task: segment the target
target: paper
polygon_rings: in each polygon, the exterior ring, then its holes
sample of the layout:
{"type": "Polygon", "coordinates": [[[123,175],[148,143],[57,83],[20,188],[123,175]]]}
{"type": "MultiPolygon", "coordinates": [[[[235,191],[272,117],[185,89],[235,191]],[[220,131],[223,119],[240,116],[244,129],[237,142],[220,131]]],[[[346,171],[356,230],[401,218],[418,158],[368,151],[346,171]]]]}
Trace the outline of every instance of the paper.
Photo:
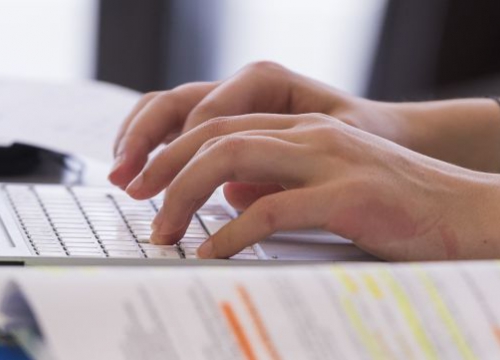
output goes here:
{"type": "MultiPolygon", "coordinates": [[[[54,359],[241,359],[494,359],[500,358],[500,278],[499,263],[491,262],[417,264],[359,264],[355,265],[237,268],[160,268],[89,270],[28,270],[13,275],[32,307],[54,359]]],[[[0,276],[6,278],[6,272],[1,272],[0,276]]]]}
{"type": "Polygon", "coordinates": [[[13,140],[26,142],[60,151],[84,156],[109,163],[112,159],[112,146],[120,125],[140,97],[139,93],[121,87],[103,83],[93,82],[69,83],[43,83],[10,79],[0,79],[0,143],[9,142],[13,140]]]}

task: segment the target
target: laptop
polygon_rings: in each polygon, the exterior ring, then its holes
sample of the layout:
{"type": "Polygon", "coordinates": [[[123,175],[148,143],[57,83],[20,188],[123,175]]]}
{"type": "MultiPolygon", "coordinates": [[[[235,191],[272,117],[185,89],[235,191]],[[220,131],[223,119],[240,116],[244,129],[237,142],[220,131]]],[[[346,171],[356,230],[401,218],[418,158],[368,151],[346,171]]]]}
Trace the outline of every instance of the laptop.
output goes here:
{"type": "Polygon", "coordinates": [[[56,185],[2,183],[0,187],[0,265],[7,265],[173,265],[217,265],[280,264],[291,261],[337,261],[348,260],[363,261],[376,259],[358,249],[349,241],[328,233],[315,230],[284,233],[277,233],[261,243],[246,248],[229,259],[219,260],[204,260],[196,258],[196,250],[199,245],[238,214],[225,200],[220,189],[201,207],[193,217],[184,237],[176,245],[153,245],[148,241],[151,234],[150,224],[162,203],[161,196],[142,201],[133,200],[121,190],[110,187],[91,187],[56,185]]]}

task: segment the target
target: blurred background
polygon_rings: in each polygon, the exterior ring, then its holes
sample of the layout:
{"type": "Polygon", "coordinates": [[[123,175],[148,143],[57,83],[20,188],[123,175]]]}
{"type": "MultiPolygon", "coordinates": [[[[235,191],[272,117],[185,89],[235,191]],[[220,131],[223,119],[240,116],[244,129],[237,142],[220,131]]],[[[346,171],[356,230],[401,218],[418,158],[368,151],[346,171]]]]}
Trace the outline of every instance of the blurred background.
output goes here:
{"type": "Polygon", "coordinates": [[[220,79],[229,76],[248,62],[265,59],[279,62],[290,68],[355,94],[377,99],[397,101],[500,94],[500,0],[187,0],[0,0],[0,78],[27,78],[48,81],[76,81],[96,79],[118,84],[141,91],[170,88],[186,81],[220,79]]]}

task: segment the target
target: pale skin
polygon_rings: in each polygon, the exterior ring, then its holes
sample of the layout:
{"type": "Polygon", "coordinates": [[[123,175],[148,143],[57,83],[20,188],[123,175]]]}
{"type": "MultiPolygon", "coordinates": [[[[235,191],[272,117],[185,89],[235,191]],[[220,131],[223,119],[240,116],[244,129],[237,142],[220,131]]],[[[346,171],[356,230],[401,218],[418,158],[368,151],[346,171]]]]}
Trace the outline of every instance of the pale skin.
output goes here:
{"type": "Polygon", "coordinates": [[[475,99],[413,103],[382,103],[355,97],[271,63],[264,62],[249,65],[226,81],[210,83],[190,83],[169,91],[146,94],[124,122],[115,144],[116,163],[109,176],[111,182],[127,191],[133,198],[144,199],[165,191],[164,206],[153,222],[152,242],[159,244],[174,244],[182,237],[193,214],[219,186],[224,184],[224,193],[229,202],[243,212],[206,241],[197,251],[200,258],[226,258],[280,230],[321,228],[352,240],[357,246],[378,257],[388,260],[434,260],[500,258],[500,175],[495,174],[500,170],[500,108],[493,100],[475,99]],[[169,144],[147,164],[147,156],[162,143],[169,144]]]}

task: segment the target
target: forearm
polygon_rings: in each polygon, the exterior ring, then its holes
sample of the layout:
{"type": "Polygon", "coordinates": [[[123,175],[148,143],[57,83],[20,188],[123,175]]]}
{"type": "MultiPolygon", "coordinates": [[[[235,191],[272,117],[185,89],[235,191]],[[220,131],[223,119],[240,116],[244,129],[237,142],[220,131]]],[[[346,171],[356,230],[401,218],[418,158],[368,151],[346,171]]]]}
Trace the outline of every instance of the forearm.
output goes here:
{"type": "Polygon", "coordinates": [[[404,120],[409,136],[402,138],[403,145],[413,150],[438,159],[471,169],[487,172],[500,172],[500,106],[490,99],[465,99],[463,100],[456,100],[414,103],[407,103],[391,106],[398,106],[398,111],[404,120]]]}
{"type": "Polygon", "coordinates": [[[455,238],[457,243],[457,251],[456,255],[458,259],[477,259],[500,258],[500,176],[495,174],[484,174],[477,173],[467,181],[470,186],[463,187],[454,193],[457,199],[457,206],[450,209],[454,221],[440,234],[443,241],[449,240],[455,238]]]}

